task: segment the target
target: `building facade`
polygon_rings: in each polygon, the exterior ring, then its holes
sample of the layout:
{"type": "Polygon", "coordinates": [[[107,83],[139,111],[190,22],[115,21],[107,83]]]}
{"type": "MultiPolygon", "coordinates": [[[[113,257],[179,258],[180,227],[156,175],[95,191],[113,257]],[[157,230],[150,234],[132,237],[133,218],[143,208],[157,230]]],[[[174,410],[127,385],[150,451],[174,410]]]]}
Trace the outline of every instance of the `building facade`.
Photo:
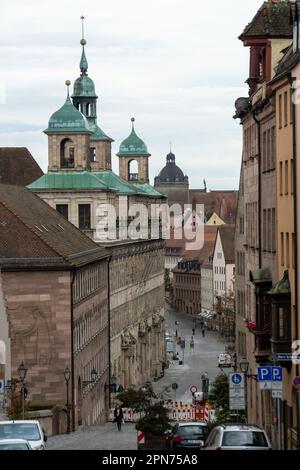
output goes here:
{"type": "Polygon", "coordinates": [[[64,407],[67,401],[64,371],[67,365],[71,371],[69,402],[71,406],[71,418],[72,428],[76,429],[80,425],[91,425],[104,421],[107,408],[107,398],[104,385],[109,382],[109,335],[108,312],[108,253],[98,246],[30,191],[17,186],[0,185],[0,202],[1,220],[5,221],[5,228],[1,233],[1,262],[2,286],[5,302],[1,312],[1,324],[5,329],[0,331],[6,345],[6,380],[18,379],[17,369],[23,360],[28,367],[26,385],[30,405],[36,407],[64,407]],[[91,374],[94,368],[97,376],[93,382],[91,374]]]}
{"type": "MultiPolygon", "coordinates": [[[[249,83],[249,97],[238,99],[236,103],[236,117],[240,118],[243,126],[243,154],[240,183],[243,187],[243,196],[239,201],[239,215],[235,233],[238,282],[236,292],[238,357],[246,356],[249,363],[247,390],[247,401],[248,420],[258,424],[266,429],[275,446],[287,448],[293,414],[290,398],[284,396],[279,402],[272,398],[271,390],[260,390],[259,385],[254,379],[259,365],[272,364],[272,359],[286,343],[280,335],[288,330],[288,324],[280,322],[284,330],[278,331],[280,321],[279,305],[289,311],[285,302],[288,296],[286,267],[282,262],[281,248],[289,254],[288,259],[292,263],[293,215],[291,186],[286,194],[282,195],[283,177],[290,181],[292,154],[290,136],[291,115],[289,111],[290,92],[289,87],[280,83],[278,65],[287,52],[292,40],[291,3],[287,1],[268,1],[263,4],[253,19],[245,29],[240,37],[246,47],[250,47],[249,83]],[[246,329],[242,326],[243,307],[246,329]],[[280,430],[276,423],[283,423],[280,430]],[[277,96],[277,87],[282,90],[277,96]],[[282,126],[278,124],[282,118],[282,126]]],[[[290,366],[283,364],[284,370],[284,386],[290,387],[286,375],[290,366]]],[[[288,272],[291,277],[293,285],[293,273],[288,272]]]]}
{"type": "MultiPolygon", "coordinates": [[[[119,159],[119,176],[113,172],[111,166],[111,147],[112,139],[105,134],[99,126],[97,120],[97,97],[94,83],[88,75],[88,66],[85,51],[86,42],[83,38],[80,66],[81,76],[75,80],[72,101],[68,94],[65,104],[51,116],[48,126],[45,132],[48,137],[49,147],[49,164],[47,173],[29,185],[30,189],[111,254],[109,274],[110,320],[110,358],[111,376],[116,377],[118,384],[127,387],[131,385],[140,385],[156,376],[160,375],[164,359],[164,338],[163,329],[164,307],[164,245],[159,224],[159,217],[151,212],[153,206],[158,207],[166,199],[164,195],[150,185],[148,171],[150,154],[145,143],[136,133],[133,118],[130,135],[120,144],[118,155],[119,159]],[[142,205],[143,211],[139,222],[136,212],[142,205]]],[[[66,82],[68,88],[71,82],[66,82]]]]}

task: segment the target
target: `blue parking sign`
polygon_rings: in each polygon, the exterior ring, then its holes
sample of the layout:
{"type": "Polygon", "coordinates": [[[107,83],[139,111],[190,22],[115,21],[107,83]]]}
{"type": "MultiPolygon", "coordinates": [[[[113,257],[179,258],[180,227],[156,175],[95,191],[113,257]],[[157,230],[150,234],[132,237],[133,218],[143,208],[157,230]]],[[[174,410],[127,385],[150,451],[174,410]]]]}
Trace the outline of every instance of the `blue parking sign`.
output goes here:
{"type": "Polygon", "coordinates": [[[259,382],[272,381],[272,367],[270,366],[264,366],[262,367],[258,367],[258,380],[259,382]]]}
{"type": "Polygon", "coordinates": [[[279,367],[276,366],[272,367],[272,381],[282,382],[282,367],[279,367]]]}
{"type": "Polygon", "coordinates": [[[274,366],[261,366],[263,367],[258,367],[258,381],[261,382],[272,382],[274,381],[278,382],[282,382],[282,367],[274,366]]]}

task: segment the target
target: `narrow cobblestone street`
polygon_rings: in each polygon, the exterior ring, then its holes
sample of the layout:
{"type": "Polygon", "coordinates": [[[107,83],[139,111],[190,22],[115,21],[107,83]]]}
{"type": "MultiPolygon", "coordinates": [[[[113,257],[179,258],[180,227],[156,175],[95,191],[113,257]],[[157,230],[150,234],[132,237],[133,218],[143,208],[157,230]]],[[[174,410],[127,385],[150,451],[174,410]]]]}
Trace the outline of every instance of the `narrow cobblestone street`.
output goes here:
{"type": "MultiPolygon", "coordinates": [[[[176,394],[176,399],[187,403],[191,402],[191,397],[190,386],[195,385],[201,390],[201,372],[207,372],[211,382],[220,372],[217,366],[217,362],[218,354],[224,351],[224,344],[220,341],[216,332],[207,331],[204,339],[198,326],[194,337],[195,345],[193,349],[190,348],[189,341],[192,334],[193,323],[192,319],[184,314],[176,312],[168,305],[166,305],[166,330],[172,333],[176,330],[175,321],[179,321],[178,330],[178,334],[185,338],[186,342],[186,347],[183,359],[182,350],[177,346],[180,357],[183,361],[183,365],[179,365],[177,361],[170,361],[170,367],[165,372],[165,376],[157,382],[153,383],[154,389],[157,393],[161,392],[169,385],[175,382],[179,385],[176,394]]],[[[61,435],[50,437],[47,444],[47,450],[117,450],[137,449],[137,432],[135,429],[135,424],[127,423],[123,426],[121,432],[117,431],[115,423],[106,423],[105,425],[92,427],[83,429],[69,435],[61,435]]],[[[172,390],[166,397],[175,400],[175,395],[172,390]]]]}

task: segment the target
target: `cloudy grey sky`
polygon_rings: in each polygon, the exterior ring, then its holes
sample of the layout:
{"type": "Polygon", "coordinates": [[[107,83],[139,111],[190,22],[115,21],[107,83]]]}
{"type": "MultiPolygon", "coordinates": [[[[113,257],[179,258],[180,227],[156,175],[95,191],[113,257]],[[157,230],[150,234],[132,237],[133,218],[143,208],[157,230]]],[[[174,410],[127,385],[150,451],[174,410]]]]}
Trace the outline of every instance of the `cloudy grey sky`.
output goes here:
{"type": "MultiPolygon", "coordinates": [[[[1,0],[1,34],[0,49],[1,67],[0,90],[0,146],[27,146],[45,172],[47,165],[47,138],[41,131],[46,128],[49,117],[63,104],[66,94],[64,83],[66,79],[75,80],[79,74],[81,26],[80,15],[86,15],[87,56],[89,64],[89,75],[95,81],[98,97],[98,121],[103,130],[114,139],[113,154],[117,152],[119,144],[130,133],[130,116],[136,117],[136,130],[146,143],[151,154],[151,181],[164,164],[170,141],[178,164],[189,175],[191,188],[202,187],[204,177],[210,189],[237,188],[241,154],[241,127],[232,119],[235,98],[247,95],[248,51],[236,37],[252,18],[263,0],[150,0],[92,0],[86,1],[69,0],[1,0]]],[[[118,160],[113,156],[113,169],[118,172],[118,160]]]]}

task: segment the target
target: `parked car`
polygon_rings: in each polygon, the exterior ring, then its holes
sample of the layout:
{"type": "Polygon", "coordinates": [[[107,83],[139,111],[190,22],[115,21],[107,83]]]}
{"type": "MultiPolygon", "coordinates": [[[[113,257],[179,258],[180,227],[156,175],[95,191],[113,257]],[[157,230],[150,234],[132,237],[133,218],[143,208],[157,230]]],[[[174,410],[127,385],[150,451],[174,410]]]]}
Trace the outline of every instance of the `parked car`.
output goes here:
{"type": "Polygon", "coordinates": [[[172,431],[168,434],[167,439],[167,447],[170,449],[195,448],[200,448],[204,446],[207,437],[209,433],[208,427],[206,422],[178,422],[174,427],[172,431]]]}
{"type": "Polygon", "coordinates": [[[4,439],[0,440],[0,451],[5,450],[32,450],[32,449],[28,441],[23,439],[4,439]]]}
{"type": "Polygon", "coordinates": [[[226,353],[221,353],[218,358],[218,366],[223,368],[226,367],[232,367],[233,364],[233,360],[230,354],[226,353]]]}
{"type": "Polygon", "coordinates": [[[265,431],[256,425],[242,424],[232,423],[234,424],[227,424],[215,427],[211,432],[208,437],[203,450],[272,450],[271,444],[265,431]]]}
{"type": "Polygon", "coordinates": [[[17,420],[13,421],[0,421],[0,440],[7,439],[23,439],[28,441],[30,446],[31,446],[32,450],[44,450],[47,437],[43,432],[38,421],[39,420],[17,420]]]}

